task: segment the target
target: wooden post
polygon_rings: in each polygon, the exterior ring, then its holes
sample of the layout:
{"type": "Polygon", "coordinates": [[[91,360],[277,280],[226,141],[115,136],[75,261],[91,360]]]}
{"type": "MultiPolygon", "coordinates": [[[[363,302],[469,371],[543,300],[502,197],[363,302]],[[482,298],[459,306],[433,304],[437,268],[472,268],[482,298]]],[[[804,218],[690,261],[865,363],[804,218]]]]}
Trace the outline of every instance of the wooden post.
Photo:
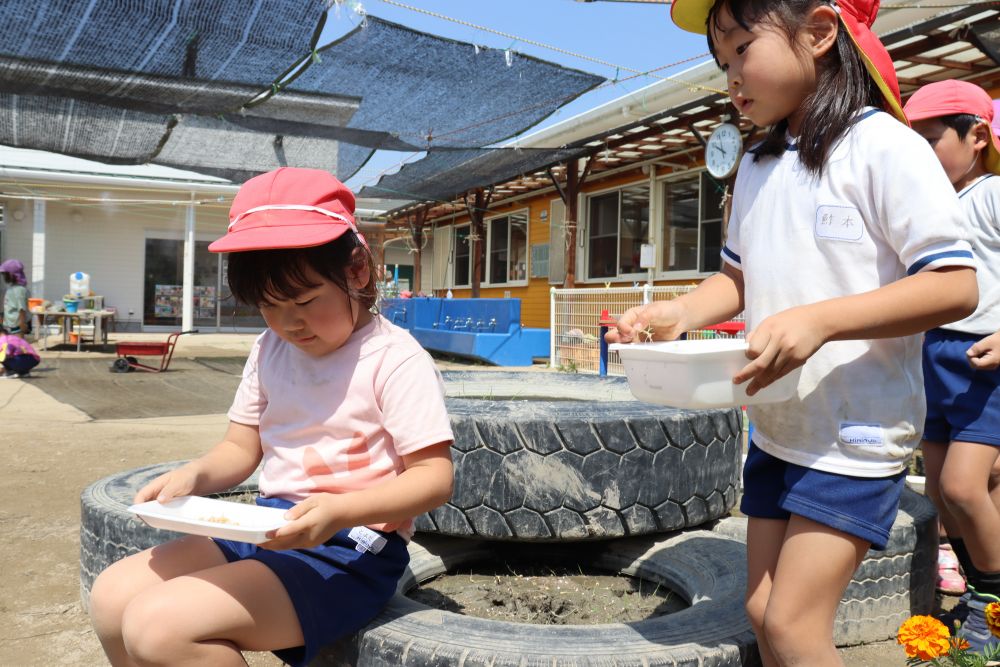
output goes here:
{"type": "Polygon", "coordinates": [[[422,265],[422,252],[424,233],[428,208],[424,207],[416,211],[414,219],[410,225],[411,238],[414,249],[414,266],[413,283],[410,288],[414,295],[420,292],[422,275],[421,269],[422,265]]]}
{"type": "Polygon", "coordinates": [[[470,250],[470,258],[472,263],[471,298],[480,298],[480,287],[483,276],[485,253],[485,236],[484,217],[493,195],[492,185],[487,193],[481,188],[475,189],[474,203],[470,205],[468,195],[464,195],[465,204],[471,221],[471,237],[475,240],[470,250]]]}
{"type": "Polygon", "coordinates": [[[548,174],[566,207],[566,219],[564,223],[566,248],[565,259],[566,273],[563,288],[571,288],[575,286],[576,253],[579,215],[578,206],[578,197],[580,190],[586,181],[592,165],[593,156],[588,158],[582,173],[579,168],[579,159],[571,159],[566,164],[566,183],[564,188],[556,179],[553,172],[549,169],[548,174]]]}

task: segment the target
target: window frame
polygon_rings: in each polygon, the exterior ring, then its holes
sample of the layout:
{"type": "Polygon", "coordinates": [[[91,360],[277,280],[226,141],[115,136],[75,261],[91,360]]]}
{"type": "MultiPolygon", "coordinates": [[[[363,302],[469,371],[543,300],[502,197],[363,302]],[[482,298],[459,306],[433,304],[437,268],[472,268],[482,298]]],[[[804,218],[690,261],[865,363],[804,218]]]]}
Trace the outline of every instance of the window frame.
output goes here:
{"type": "Polygon", "coordinates": [[[460,229],[467,229],[466,240],[472,234],[472,227],[471,222],[460,224],[452,225],[452,242],[451,257],[452,265],[451,288],[471,288],[472,284],[471,276],[474,269],[474,261],[471,243],[465,242],[468,249],[468,270],[466,276],[468,282],[462,283],[458,283],[458,256],[459,242],[458,233],[460,229]]]}
{"type": "Polygon", "coordinates": [[[482,287],[511,287],[528,286],[530,279],[530,211],[527,207],[510,211],[484,219],[484,232],[486,240],[485,249],[484,273],[482,287]],[[493,241],[492,224],[497,221],[507,219],[507,248],[508,256],[505,274],[509,277],[511,258],[510,254],[511,232],[512,226],[509,220],[514,217],[521,217],[524,223],[525,233],[525,278],[521,280],[508,280],[504,282],[493,282],[489,281],[492,265],[492,245],[493,241]]]}
{"type": "Polygon", "coordinates": [[[663,252],[666,228],[665,222],[667,198],[665,192],[669,183],[689,179],[698,180],[698,195],[697,210],[698,218],[696,231],[697,241],[697,256],[699,268],[703,263],[703,255],[704,224],[718,222],[721,227],[722,244],[724,245],[726,234],[726,220],[721,210],[718,218],[703,218],[705,203],[704,177],[713,178],[703,167],[661,177],[655,179],[656,213],[657,221],[655,230],[656,258],[657,267],[654,273],[654,279],[662,280],[704,279],[718,272],[717,270],[703,271],[699,269],[665,270],[663,266],[663,252]]]}
{"type": "MultiPolygon", "coordinates": [[[[615,266],[619,266],[621,249],[622,199],[621,192],[626,189],[641,186],[650,189],[648,177],[642,180],[587,192],[581,195],[581,201],[578,210],[583,211],[586,216],[586,225],[577,228],[584,233],[584,243],[582,247],[585,254],[583,265],[584,278],[577,277],[577,282],[587,284],[603,284],[609,282],[626,282],[645,281],[648,276],[648,269],[640,269],[640,271],[626,274],[618,273],[614,276],[589,278],[592,259],[590,236],[593,222],[590,218],[591,200],[612,193],[618,193],[618,205],[615,256],[615,266]]],[[[652,218],[655,211],[651,192],[648,209],[652,218]]],[[[649,228],[653,221],[647,219],[647,236],[641,243],[649,243],[649,228]]],[[[578,240],[578,253],[581,247],[578,240]]]]}

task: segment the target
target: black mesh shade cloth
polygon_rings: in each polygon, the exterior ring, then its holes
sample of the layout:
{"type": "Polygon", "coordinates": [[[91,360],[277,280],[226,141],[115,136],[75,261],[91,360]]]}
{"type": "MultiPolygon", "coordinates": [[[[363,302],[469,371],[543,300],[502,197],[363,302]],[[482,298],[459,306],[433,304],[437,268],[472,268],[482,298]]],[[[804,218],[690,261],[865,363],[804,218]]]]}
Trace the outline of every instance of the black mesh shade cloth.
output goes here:
{"type": "MultiPolygon", "coordinates": [[[[363,27],[320,49],[321,61],[313,64],[291,85],[292,90],[327,93],[362,98],[362,103],[347,127],[392,133],[402,141],[426,149],[445,147],[482,147],[507,139],[533,126],[560,107],[603,82],[605,78],[510,51],[485,48],[416,31],[369,15],[363,27]]],[[[344,143],[340,146],[339,168],[352,174],[372,155],[370,149],[344,143]]]]}
{"type": "Polygon", "coordinates": [[[423,159],[404,165],[398,172],[383,177],[376,185],[364,187],[357,195],[362,198],[379,198],[447,202],[475,188],[505,182],[585,154],[590,149],[579,147],[546,149],[495,148],[477,149],[434,149],[423,159]]]}
{"type": "Polygon", "coordinates": [[[600,77],[507,51],[480,48],[405,28],[373,17],[311,58],[331,0],[3,0],[0,4],[0,23],[6,30],[0,45],[0,143],[122,164],[157,163],[238,180],[284,165],[327,169],[346,181],[366,162],[374,150],[419,151],[441,147],[481,147],[515,135],[604,80],[600,77]]]}

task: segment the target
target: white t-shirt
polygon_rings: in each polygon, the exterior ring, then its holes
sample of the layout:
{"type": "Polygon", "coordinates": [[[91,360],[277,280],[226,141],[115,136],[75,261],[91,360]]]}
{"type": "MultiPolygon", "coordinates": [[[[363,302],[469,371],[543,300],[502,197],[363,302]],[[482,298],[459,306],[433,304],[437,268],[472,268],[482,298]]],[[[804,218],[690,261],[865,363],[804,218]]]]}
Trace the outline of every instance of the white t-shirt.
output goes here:
{"type": "Polygon", "coordinates": [[[967,219],[969,240],[978,263],[977,278],[979,290],[979,304],[974,314],[962,320],[942,327],[949,330],[984,336],[1000,331],[1000,179],[991,174],[987,174],[966,187],[958,195],[967,219]]]}
{"type": "MultiPolygon", "coordinates": [[[[769,316],[795,306],[871,291],[914,273],[951,265],[974,266],[957,196],[926,140],[889,115],[869,108],[832,151],[821,177],[803,167],[793,145],[780,157],[765,157],[755,164],[751,153],[743,157],[736,181],[728,236],[722,254],[724,260],[743,272],[748,332],[769,316]]],[[[787,402],[749,406],[756,444],[771,455],[795,464],[831,472],[864,477],[882,477],[901,472],[920,436],[925,414],[920,335],[896,338],[828,342],[803,367],[796,397],[787,402]]]]}
{"type": "MultiPolygon", "coordinates": [[[[257,338],[244,368],[243,377],[228,415],[233,422],[259,426],[264,461],[258,481],[261,495],[299,502],[315,492],[343,493],[368,488],[394,478],[403,470],[401,457],[431,445],[454,440],[445,406],[443,381],[431,357],[408,332],[378,316],[353,334],[343,346],[319,359],[306,354],[268,330],[257,338]]],[[[368,527],[386,531],[398,530],[407,540],[412,534],[412,520],[394,524],[376,524],[368,527]]]]}

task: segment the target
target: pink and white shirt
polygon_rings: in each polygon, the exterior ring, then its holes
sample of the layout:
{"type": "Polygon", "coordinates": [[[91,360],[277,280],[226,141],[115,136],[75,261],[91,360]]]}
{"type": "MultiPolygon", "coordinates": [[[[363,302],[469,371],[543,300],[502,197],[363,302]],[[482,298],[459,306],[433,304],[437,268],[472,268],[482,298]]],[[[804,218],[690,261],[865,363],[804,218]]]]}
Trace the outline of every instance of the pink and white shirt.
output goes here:
{"type": "MultiPolygon", "coordinates": [[[[315,493],[344,493],[372,487],[398,476],[404,468],[401,457],[438,443],[454,440],[445,406],[443,381],[430,356],[409,333],[376,315],[372,322],[352,334],[344,346],[321,358],[311,357],[269,330],[257,338],[244,368],[243,377],[228,415],[233,422],[258,426],[264,454],[259,483],[260,495],[298,502],[315,493]]],[[[412,520],[398,523],[370,525],[372,529],[400,532],[407,540],[412,534],[412,520]]]]}

